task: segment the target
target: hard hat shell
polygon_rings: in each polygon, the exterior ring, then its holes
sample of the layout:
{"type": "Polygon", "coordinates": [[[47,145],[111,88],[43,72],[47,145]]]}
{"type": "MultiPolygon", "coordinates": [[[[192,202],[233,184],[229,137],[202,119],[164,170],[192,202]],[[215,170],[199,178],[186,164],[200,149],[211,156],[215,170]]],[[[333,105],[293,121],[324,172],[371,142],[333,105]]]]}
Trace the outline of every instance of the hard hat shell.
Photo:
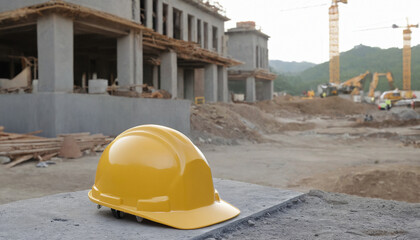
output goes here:
{"type": "Polygon", "coordinates": [[[218,223],[237,216],[240,212],[237,208],[222,200],[214,187],[210,168],[207,161],[201,151],[183,134],[170,128],[156,125],[142,125],[128,130],[122,133],[113,140],[104,151],[99,161],[94,184],[88,195],[91,201],[101,205],[180,229],[195,229],[218,223]]]}

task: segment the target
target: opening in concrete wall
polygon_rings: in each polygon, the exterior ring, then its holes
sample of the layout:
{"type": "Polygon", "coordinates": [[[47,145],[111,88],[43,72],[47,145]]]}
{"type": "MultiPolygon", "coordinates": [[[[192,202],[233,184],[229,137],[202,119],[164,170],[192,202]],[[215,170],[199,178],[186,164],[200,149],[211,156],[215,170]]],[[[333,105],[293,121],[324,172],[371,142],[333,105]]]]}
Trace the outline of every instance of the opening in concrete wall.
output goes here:
{"type": "Polygon", "coordinates": [[[260,47],[256,46],[255,55],[255,60],[256,68],[259,68],[260,67],[259,62],[260,62],[259,59],[260,59],[259,56],[260,50],[259,52],[259,48],[260,47]]]}
{"type": "Polygon", "coordinates": [[[117,36],[111,33],[101,32],[90,25],[86,25],[83,23],[74,23],[74,80],[75,92],[87,92],[88,81],[91,79],[103,79],[107,80],[109,85],[112,85],[117,77],[117,36]]]}
{"type": "Polygon", "coordinates": [[[19,78],[22,87],[29,87],[32,80],[38,78],[37,57],[38,57],[37,50],[37,31],[36,24],[31,24],[33,25],[20,26],[8,28],[0,31],[0,87],[6,88],[13,87],[12,85],[17,82],[13,80],[19,78]]]}
{"type": "Polygon", "coordinates": [[[163,20],[162,21],[163,26],[163,30],[162,34],[167,36],[168,34],[168,29],[167,31],[168,25],[168,6],[167,4],[163,4],[162,11],[162,16],[163,20]]]}
{"type": "Polygon", "coordinates": [[[144,2],[147,0],[140,0],[140,19],[142,24],[146,26],[146,15],[145,11],[146,7],[146,3],[144,2]]]}
{"type": "Polygon", "coordinates": [[[188,41],[193,41],[193,21],[194,17],[192,15],[188,15],[188,41]]]}
{"type": "Polygon", "coordinates": [[[212,47],[214,51],[218,51],[218,28],[214,26],[212,28],[212,47]]]}
{"type": "Polygon", "coordinates": [[[157,0],[153,0],[153,12],[152,16],[153,26],[154,31],[156,31],[157,33],[158,29],[157,31],[158,25],[157,10],[158,6],[157,8],[157,0]]]}
{"type": "Polygon", "coordinates": [[[245,79],[243,80],[232,80],[228,81],[228,88],[230,93],[239,94],[245,94],[246,92],[246,83],[245,79]]]}
{"type": "Polygon", "coordinates": [[[200,46],[202,43],[202,34],[201,30],[202,28],[201,23],[202,23],[200,19],[197,19],[197,42],[200,46]]]}
{"type": "Polygon", "coordinates": [[[182,25],[181,27],[182,21],[182,11],[179,10],[175,8],[173,8],[173,37],[176,39],[181,39],[182,25]]]}

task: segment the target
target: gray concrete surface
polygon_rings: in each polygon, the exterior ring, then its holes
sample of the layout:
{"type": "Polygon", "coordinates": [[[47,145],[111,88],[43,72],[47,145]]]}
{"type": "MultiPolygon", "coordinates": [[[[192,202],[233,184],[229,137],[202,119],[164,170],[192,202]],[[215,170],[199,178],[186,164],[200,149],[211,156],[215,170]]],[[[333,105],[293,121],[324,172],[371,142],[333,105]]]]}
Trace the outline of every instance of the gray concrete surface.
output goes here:
{"type": "Polygon", "coordinates": [[[42,93],[36,94],[18,94],[0,95],[0,125],[5,127],[5,131],[10,132],[22,133],[40,130],[44,131],[40,135],[54,138],[57,134],[64,133],[81,132],[102,133],[108,135],[114,136],[131,127],[143,124],[156,124],[168,126],[178,130],[189,136],[190,129],[190,101],[183,100],[152,99],[119,97],[106,95],[78,94],[42,93]]]}
{"type": "Polygon", "coordinates": [[[409,203],[370,198],[365,198],[343,194],[323,192],[317,190],[313,190],[285,208],[279,210],[268,215],[253,220],[253,224],[244,223],[237,227],[232,231],[221,234],[210,236],[218,239],[222,238],[232,240],[249,240],[260,239],[269,240],[273,239],[292,240],[300,239],[345,240],[416,240],[420,239],[420,204],[409,203]]]}
{"type": "Polygon", "coordinates": [[[219,191],[221,198],[238,207],[242,211],[239,216],[231,220],[208,227],[195,230],[180,230],[172,228],[149,221],[145,221],[141,224],[137,223],[134,217],[129,215],[122,219],[115,219],[108,208],[96,209],[96,205],[89,200],[87,196],[88,190],[76,192],[53,195],[40,198],[19,201],[6,204],[0,206],[0,239],[189,239],[193,238],[198,239],[204,238],[210,235],[219,234],[226,229],[230,229],[250,218],[260,217],[268,212],[283,207],[302,195],[302,193],[227,180],[215,179],[215,187],[219,191]]]}
{"type": "Polygon", "coordinates": [[[255,77],[248,77],[246,80],[246,89],[245,100],[248,102],[255,102],[256,100],[256,82],[255,77]]]}
{"type": "Polygon", "coordinates": [[[172,98],[177,98],[178,91],[177,87],[178,87],[177,83],[178,77],[177,55],[174,51],[170,51],[161,54],[161,65],[160,69],[161,73],[161,84],[160,88],[167,91],[172,94],[172,98]]]}

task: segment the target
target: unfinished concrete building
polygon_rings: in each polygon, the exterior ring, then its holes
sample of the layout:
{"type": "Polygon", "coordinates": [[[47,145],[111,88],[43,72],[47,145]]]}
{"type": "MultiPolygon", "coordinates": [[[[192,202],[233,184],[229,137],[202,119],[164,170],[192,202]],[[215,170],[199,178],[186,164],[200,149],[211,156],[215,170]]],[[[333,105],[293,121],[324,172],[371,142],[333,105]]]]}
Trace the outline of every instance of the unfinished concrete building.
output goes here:
{"type": "Polygon", "coordinates": [[[229,90],[234,93],[245,93],[245,101],[250,102],[265,100],[271,100],[273,96],[273,82],[276,77],[276,75],[269,72],[269,63],[267,42],[270,37],[256,28],[255,22],[249,21],[251,22],[238,22],[236,28],[229,29],[226,33],[228,40],[227,46],[228,50],[228,55],[243,62],[245,64],[234,66],[228,69],[229,90]]]}
{"type": "Polygon", "coordinates": [[[0,124],[15,132],[26,132],[42,129],[45,136],[54,136],[61,133],[88,131],[114,135],[131,126],[148,123],[167,125],[188,134],[189,128],[190,102],[182,99],[193,100],[197,97],[204,97],[207,102],[228,101],[227,67],[238,64],[238,62],[226,57],[226,46],[224,38],[224,22],[228,20],[219,7],[199,0],[78,0],[55,1],[35,0],[0,1],[0,91],[4,93],[17,92],[30,94],[0,94],[0,124]],[[88,85],[96,82],[88,80],[103,80],[106,89],[98,92],[107,92],[119,96],[128,96],[133,98],[78,93],[88,93],[88,85]],[[164,90],[172,100],[148,99],[159,89],[164,90]]]}

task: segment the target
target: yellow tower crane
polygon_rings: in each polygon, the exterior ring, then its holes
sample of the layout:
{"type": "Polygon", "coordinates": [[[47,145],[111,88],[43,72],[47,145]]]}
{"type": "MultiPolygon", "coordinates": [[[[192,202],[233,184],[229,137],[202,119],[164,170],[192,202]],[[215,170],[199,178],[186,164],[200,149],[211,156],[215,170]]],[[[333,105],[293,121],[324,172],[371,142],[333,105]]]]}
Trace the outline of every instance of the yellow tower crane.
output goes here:
{"type": "Polygon", "coordinates": [[[339,20],[338,3],[342,3],[347,4],[347,0],[332,0],[331,8],[330,6],[329,11],[329,39],[330,47],[329,45],[330,54],[329,52],[330,57],[329,68],[329,82],[331,83],[340,84],[340,72],[339,49],[339,20]]]}
{"type": "Polygon", "coordinates": [[[411,86],[411,36],[411,32],[410,28],[418,28],[420,24],[412,25],[409,24],[407,18],[407,26],[399,26],[395,24],[392,25],[392,28],[405,28],[403,31],[403,90],[406,91],[406,98],[410,98],[412,97],[411,86]]]}

